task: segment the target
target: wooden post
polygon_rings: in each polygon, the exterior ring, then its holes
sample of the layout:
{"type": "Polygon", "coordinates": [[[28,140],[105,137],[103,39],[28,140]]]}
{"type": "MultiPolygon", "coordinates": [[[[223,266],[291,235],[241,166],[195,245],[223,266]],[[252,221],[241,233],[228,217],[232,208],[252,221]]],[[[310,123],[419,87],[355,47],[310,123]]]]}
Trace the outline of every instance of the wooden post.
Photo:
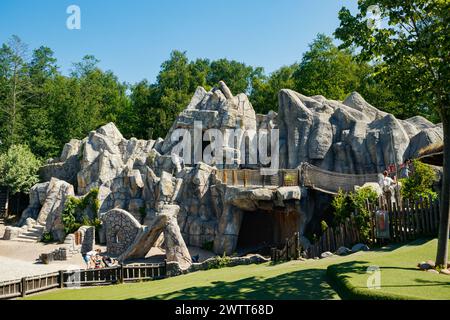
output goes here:
{"type": "Polygon", "coordinates": [[[62,288],[60,289],[64,288],[64,270],[60,270],[59,273],[59,288],[62,288]]]}
{"type": "Polygon", "coordinates": [[[227,175],[227,171],[226,168],[223,172],[223,181],[226,186],[227,184],[227,179],[228,181],[227,177],[228,179],[227,175]]]}
{"type": "Polygon", "coordinates": [[[244,187],[247,187],[248,182],[247,179],[248,179],[247,174],[247,170],[245,169],[243,170],[244,178],[244,187]]]}
{"type": "Polygon", "coordinates": [[[26,283],[27,278],[25,277],[23,277],[21,283],[21,290],[22,288],[21,292],[23,298],[24,297],[26,296],[27,286],[26,288],[27,284],[27,281],[26,283]]]}
{"type": "Polygon", "coordinates": [[[435,233],[435,229],[434,212],[434,205],[431,197],[430,195],[428,199],[429,207],[430,225],[430,232],[434,237],[435,233]]]}
{"type": "Polygon", "coordinates": [[[237,171],[233,169],[232,173],[233,177],[233,185],[237,185],[237,171]]]}
{"type": "Polygon", "coordinates": [[[124,282],[124,271],[123,264],[120,264],[119,269],[119,283],[123,284],[124,282]]]}

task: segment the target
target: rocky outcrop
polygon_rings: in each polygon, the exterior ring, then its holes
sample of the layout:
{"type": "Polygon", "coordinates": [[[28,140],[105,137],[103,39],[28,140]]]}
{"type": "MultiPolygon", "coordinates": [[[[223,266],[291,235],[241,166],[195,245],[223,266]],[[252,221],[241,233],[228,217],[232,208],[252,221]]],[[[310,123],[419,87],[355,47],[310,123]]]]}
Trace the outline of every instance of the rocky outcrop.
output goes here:
{"type": "Polygon", "coordinates": [[[106,227],[108,253],[118,256],[118,261],[124,261],[132,259],[144,258],[150,249],[154,247],[162,232],[164,235],[164,247],[166,251],[166,260],[169,262],[177,262],[183,269],[187,268],[191,265],[192,260],[180,231],[177,221],[177,215],[179,211],[179,207],[175,205],[162,205],[150,223],[145,226],[140,225],[130,214],[123,210],[116,209],[108,212],[102,218],[106,227]],[[116,239],[120,236],[120,240],[116,239]]]}
{"type": "MultiPolygon", "coordinates": [[[[301,187],[239,187],[226,185],[216,177],[216,170],[227,168],[245,168],[260,169],[268,164],[242,162],[250,157],[248,145],[256,142],[255,138],[246,136],[246,130],[279,130],[279,167],[295,169],[304,161],[326,170],[353,174],[380,173],[389,165],[415,156],[422,147],[442,140],[442,126],[433,124],[421,117],[400,120],[371,106],[357,93],[353,93],[343,102],[327,99],[322,96],[307,97],[291,90],[280,90],[278,113],[270,112],[266,115],[257,115],[245,94],[234,95],[222,81],[218,87],[208,92],[199,86],[189,104],[178,116],[164,139],[150,140],[125,139],[114,124],[110,123],[92,132],[83,140],[72,140],[66,144],[60,158],[50,160],[41,170],[41,176],[45,182],[33,187],[30,194],[30,207],[22,214],[21,225],[29,218],[35,219],[60,240],[64,238],[61,214],[67,197],[76,195],[80,198],[94,188],[99,188],[98,197],[100,208],[97,214],[103,221],[102,235],[111,253],[126,259],[145,256],[149,249],[162,240],[168,259],[186,267],[192,263],[186,246],[212,247],[217,254],[232,253],[236,250],[241,232],[249,232],[250,238],[259,236],[260,232],[271,232],[275,234],[267,240],[275,242],[292,235],[293,231],[299,231],[302,244],[307,247],[308,241],[304,236],[307,225],[318,220],[329,204],[331,197],[317,191],[311,191],[301,187]],[[232,159],[232,163],[204,163],[202,156],[208,137],[204,135],[207,129],[217,129],[224,137],[223,154],[232,159]],[[191,134],[192,139],[189,150],[183,150],[183,159],[178,155],[180,139],[186,137],[191,134]],[[272,221],[265,225],[272,229],[261,231],[260,220],[272,221]],[[233,136],[229,136],[229,129],[238,129],[233,136]],[[179,129],[185,130],[181,136],[179,129]]],[[[9,233],[13,236],[21,230],[11,229],[9,233]]],[[[278,146],[270,141],[267,148],[278,146]]]]}
{"type": "Polygon", "coordinates": [[[54,178],[52,178],[47,186],[46,197],[41,209],[40,210],[37,219],[38,224],[45,226],[45,230],[52,233],[54,240],[63,241],[65,236],[64,227],[62,220],[62,214],[64,210],[66,202],[70,196],[75,196],[74,189],[72,185],[64,181],[54,178]]]}
{"type": "Polygon", "coordinates": [[[419,116],[405,120],[396,119],[393,115],[378,110],[365,101],[358,93],[353,93],[343,102],[328,100],[321,96],[307,97],[290,90],[282,90],[279,95],[279,106],[278,123],[280,131],[281,158],[280,162],[282,167],[289,168],[295,168],[302,162],[308,162],[327,170],[352,174],[375,173],[382,172],[390,164],[400,164],[409,158],[415,157],[418,151],[425,146],[442,140],[442,128],[419,116]]]}

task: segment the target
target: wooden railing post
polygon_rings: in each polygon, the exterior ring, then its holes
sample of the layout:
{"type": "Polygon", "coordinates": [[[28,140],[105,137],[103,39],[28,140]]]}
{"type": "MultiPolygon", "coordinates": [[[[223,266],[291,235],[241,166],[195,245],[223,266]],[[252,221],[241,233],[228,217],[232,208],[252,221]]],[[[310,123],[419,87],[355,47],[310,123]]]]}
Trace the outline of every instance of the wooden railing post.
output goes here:
{"type": "Polygon", "coordinates": [[[119,269],[119,283],[123,284],[124,282],[124,271],[123,264],[120,264],[119,269]]]}
{"type": "Polygon", "coordinates": [[[64,270],[60,270],[59,273],[59,288],[62,288],[60,289],[64,288],[64,270]]]}
{"type": "Polygon", "coordinates": [[[27,278],[25,277],[24,276],[21,280],[21,286],[22,288],[21,293],[22,297],[25,297],[26,296],[27,286],[27,280],[26,282],[27,278]]]}
{"type": "Polygon", "coordinates": [[[300,242],[299,238],[299,234],[297,231],[294,235],[294,246],[295,250],[294,255],[294,259],[296,260],[300,258],[300,247],[299,242],[300,242]]]}
{"type": "Polygon", "coordinates": [[[244,178],[244,187],[247,187],[248,182],[247,179],[248,179],[247,174],[247,170],[245,169],[243,170],[244,178]]]}

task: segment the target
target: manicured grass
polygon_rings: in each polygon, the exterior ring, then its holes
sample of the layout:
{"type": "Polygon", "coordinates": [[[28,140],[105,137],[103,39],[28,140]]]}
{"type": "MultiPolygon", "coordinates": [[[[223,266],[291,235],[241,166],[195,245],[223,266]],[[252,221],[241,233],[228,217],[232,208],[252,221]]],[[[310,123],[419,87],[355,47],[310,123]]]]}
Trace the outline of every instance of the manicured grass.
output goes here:
{"type": "Polygon", "coordinates": [[[155,281],[72,290],[64,289],[28,297],[28,299],[340,299],[337,294],[327,282],[326,273],[326,268],[331,262],[346,261],[350,257],[336,257],[318,261],[295,261],[274,265],[268,263],[257,265],[238,266],[230,268],[202,271],[176,277],[155,281]]]}
{"type": "Polygon", "coordinates": [[[436,252],[437,240],[419,240],[398,248],[394,248],[378,255],[368,255],[356,260],[342,263],[330,266],[327,271],[328,276],[334,283],[343,298],[354,299],[419,299],[450,300],[450,276],[421,271],[416,268],[417,263],[429,259],[434,260],[436,252]],[[368,289],[367,284],[368,276],[367,269],[370,265],[380,267],[381,285],[381,289],[368,289]]]}
{"type": "Polygon", "coordinates": [[[275,265],[267,264],[242,266],[197,272],[181,276],[155,281],[72,290],[63,289],[28,297],[27,299],[62,300],[70,299],[87,300],[151,299],[316,299],[341,299],[334,288],[338,290],[340,295],[345,298],[421,298],[450,299],[450,277],[418,271],[415,267],[419,261],[433,259],[437,241],[422,240],[401,247],[394,246],[371,252],[360,252],[344,257],[333,257],[321,260],[295,261],[275,265]],[[377,265],[381,267],[381,290],[366,290],[367,275],[366,270],[368,265],[377,265]],[[331,287],[329,283],[330,278],[336,280],[331,287]]]}

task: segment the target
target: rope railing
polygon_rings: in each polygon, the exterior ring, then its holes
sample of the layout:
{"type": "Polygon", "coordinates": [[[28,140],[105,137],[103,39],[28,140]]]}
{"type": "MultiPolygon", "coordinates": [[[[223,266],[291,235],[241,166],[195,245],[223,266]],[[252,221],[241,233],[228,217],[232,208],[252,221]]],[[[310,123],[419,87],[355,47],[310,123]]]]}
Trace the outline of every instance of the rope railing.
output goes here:
{"type": "Polygon", "coordinates": [[[379,174],[347,174],[330,171],[325,170],[304,162],[301,167],[302,177],[302,182],[303,186],[307,187],[328,193],[335,194],[341,189],[346,192],[353,191],[355,186],[360,186],[370,182],[378,183],[379,179],[379,174]]]}

